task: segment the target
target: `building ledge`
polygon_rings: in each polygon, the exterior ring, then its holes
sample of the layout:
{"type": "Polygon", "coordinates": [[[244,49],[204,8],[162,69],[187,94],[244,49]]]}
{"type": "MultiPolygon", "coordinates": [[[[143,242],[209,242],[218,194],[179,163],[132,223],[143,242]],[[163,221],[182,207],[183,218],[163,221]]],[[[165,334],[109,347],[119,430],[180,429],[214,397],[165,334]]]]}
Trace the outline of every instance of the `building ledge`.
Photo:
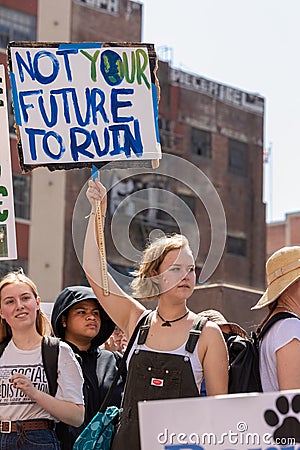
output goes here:
{"type": "Polygon", "coordinates": [[[211,289],[216,288],[224,288],[237,290],[241,291],[245,291],[251,293],[262,295],[264,291],[259,289],[252,288],[248,286],[233,284],[221,282],[217,283],[212,283],[200,285],[195,285],[195,290],[211,289]]]}

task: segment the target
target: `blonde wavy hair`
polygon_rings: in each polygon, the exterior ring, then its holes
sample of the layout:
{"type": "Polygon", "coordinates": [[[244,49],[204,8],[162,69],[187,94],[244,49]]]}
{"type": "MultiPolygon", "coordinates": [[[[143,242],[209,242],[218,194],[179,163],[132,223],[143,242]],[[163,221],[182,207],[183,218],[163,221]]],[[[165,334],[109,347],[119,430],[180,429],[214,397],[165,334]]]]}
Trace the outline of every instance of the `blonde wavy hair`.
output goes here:
{"type": "MultiPolygon", "coordinates": [[[[37,288],[34,282],[28,277],[24,273],[22,267],[16,271],[8,272],[0,281],[0,310],[1,308],[1,297],[2,289],[6,286],[10,284],[19,283],[26,283],[30,288],[35,298],[39,297],[37,288]]],[[[38,333],[42,336],[47,335],[52,333],[51,323],[45,314],[38,308],[36,319],[36,328],[38,333]]],[[[12,331],[10,326],[5,319],[1,318],[0,323],[0,344],[4,341],[10,340],[12,336],[12,331]]]]}
{"type": "Polygon", "coordinates": [[[148,244],[143,253],[141,261],[138,268],[131,274],[135,277],[131,283],[132,295],[136,298],[150,299],[159,296],[159,286],[155,274],[159,268],[165,257],[171,250],[181,249],[185,248],[191,250],[188,240],[184,235],[178,234],[172,234],[159,238],[148,244]]]}

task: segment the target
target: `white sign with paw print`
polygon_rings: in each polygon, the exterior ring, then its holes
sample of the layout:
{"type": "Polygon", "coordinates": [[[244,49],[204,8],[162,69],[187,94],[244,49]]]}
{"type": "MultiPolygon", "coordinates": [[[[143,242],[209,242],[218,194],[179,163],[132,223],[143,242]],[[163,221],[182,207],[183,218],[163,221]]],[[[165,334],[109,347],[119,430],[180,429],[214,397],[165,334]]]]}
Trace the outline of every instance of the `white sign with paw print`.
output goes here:
{"type": "Polygon", "coordinates": [[[236,450],[300,450],[300,390],[258,394],[254,393],[245,395],[237,394],[224,396],[139,402],[139,412],[141,443],[142,450],[205,450],[209,449],[236,450]]]}

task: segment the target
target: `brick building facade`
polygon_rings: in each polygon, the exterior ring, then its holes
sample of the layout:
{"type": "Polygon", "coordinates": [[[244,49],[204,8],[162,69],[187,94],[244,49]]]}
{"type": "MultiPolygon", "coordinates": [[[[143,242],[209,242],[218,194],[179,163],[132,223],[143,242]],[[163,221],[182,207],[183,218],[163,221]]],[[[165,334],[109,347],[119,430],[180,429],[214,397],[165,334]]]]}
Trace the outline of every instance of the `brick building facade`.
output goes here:
{"type": "Polygon", "coordinates": [[[300,245],[300,212],[295,212],[291,213],[287,213],[285,216],[285,220],[281,221],[272,222],[267,225],[267,238],[266,242],[267,252],[267,258],[277,250],[282,247],[287,246],[300,245]]]}
{"type": "MultiPolygon", "coordinates": [[[[217,268],[206,283],[195,290],[192,301],[195,310],[201,310],[204,303],[221,309],[232,317],[233,306],[244,300],[243,313],[239,315],[245,326],[245,314],[256,301],[265,284],[265,206],[262,200],[263,171],[264,101],[262,97],[192,74],[172,68],[169,63],[160,61],[157,75],[160,83],[159,125],[163,153],[170,153],[192,163],[210,180],[219,196],[225,212],[227,227],[225,231],[225,248],[217,268]]],[[[52,301],[65,285],[85,283],[85,278],[74,248],[72,223],[74,207],[80,191],[91,173],[86,169],[50,172],[46,169],[36,169],[26,175],[20,173],[16,148],[16,139],[11,122],[11,142],[15,200],[28,207],[16,214],[19,261],[10,263],[3,267],[3,272],[15,264],[23,266],[39,287],[43,301],[52,301]]],[[[142,33],[142,4],[129,0],[84,1],[76,0],[51,0],[51,8],[47,0],[29,0],[23,3],[16,0],[0,0],[0,63],[6,64],[6,44],[11,40],[54,41],[83,41],[140,42],[142,33]]],[[[196,219],[201,235],[200,249],[196,261],[198,274],[200,274],[210,249],[212,228],[205,204],[189,187],[163,176],[158,179],[149,174],[136,181],[169,191],[184,201],[196,219]]],[[[162,212],[145,218],[145,214],[138,214],[131,223],[131,235],[137,246],[141,247],[152,230],[177,231],[176,224],[162,212]]],[[[133,267],[115,250],[113,241],[108,237],[107,250],[109,262],[120,271],[127,272],[133,267]]],[[[122,229],[122,217],[120,217],[120,232],[122,229]]],[[[160,210],[167,209],[163,203],[160,210]]],[[[188,173],[183,176],[188,180],[188,173]]]]}

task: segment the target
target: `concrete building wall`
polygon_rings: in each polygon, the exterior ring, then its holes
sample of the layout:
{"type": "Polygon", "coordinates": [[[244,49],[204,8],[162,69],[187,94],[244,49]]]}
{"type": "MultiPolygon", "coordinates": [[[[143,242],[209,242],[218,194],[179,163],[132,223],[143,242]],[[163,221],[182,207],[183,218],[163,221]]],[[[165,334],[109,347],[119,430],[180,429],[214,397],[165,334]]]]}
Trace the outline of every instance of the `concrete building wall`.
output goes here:
{"type": "Polygon", "coordinates": [[[35,282],[39,288],[39,292],[41,297],[44,302],[53,301],[56,294],[60,292],[63,279],[64,257],[64,234],[65,200],[65,173],[60,171],[50,172],[45,168],[34,169],[32,174],[31,199],[31,217],[29,255],[29,275],[35,282]]]}
{"type": "Polygon", "coordinates": [[[71,24],[72,0],[51,0],[51,8],[48,0],[38,0],[38,6],[37,13],[38,17],[37,28],[37,40],[40,41],[53,42],[58,41],[70,41],[71,35],[71,24]]]}
{"type": "MultiPolygon", "coordinates": [[[[62,171],[51,172],[45,168],[38,168],[32,171],[31,200],[31,221],[29,245],[29,264],[28,268],[29,274],[35,281],[39,289],[41,297],[45,302],[53,301],[56,294],[60,292],[63,284],[64,251],[65,198],[66,172],[62,171]]],[[[37,42],[70,41],[71,0],[51,0],[51,9],[48,0],[39,0],[37,11],[37,42]]]]}

